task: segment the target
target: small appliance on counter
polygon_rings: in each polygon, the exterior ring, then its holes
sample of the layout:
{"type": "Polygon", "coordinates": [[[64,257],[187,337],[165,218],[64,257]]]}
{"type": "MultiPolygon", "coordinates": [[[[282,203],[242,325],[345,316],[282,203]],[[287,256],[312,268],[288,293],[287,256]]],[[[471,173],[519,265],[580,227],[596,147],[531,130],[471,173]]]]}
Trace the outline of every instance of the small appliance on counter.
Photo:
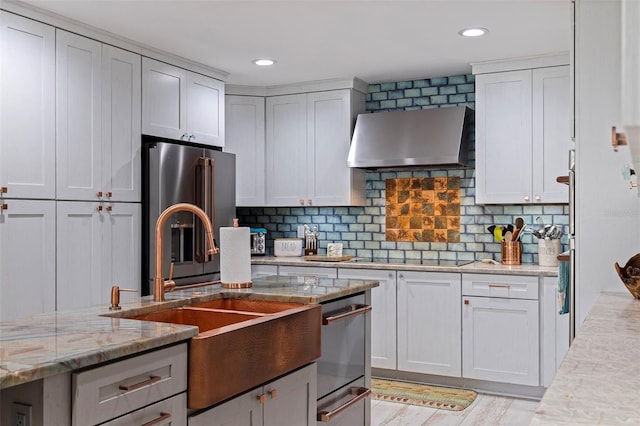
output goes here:
{"type": "Polygon", "coordinates": [[[266,236],[267,230],[264,228],[250,228],[250,252],[252,256],[257,255],[266,255],[266,236]]]}

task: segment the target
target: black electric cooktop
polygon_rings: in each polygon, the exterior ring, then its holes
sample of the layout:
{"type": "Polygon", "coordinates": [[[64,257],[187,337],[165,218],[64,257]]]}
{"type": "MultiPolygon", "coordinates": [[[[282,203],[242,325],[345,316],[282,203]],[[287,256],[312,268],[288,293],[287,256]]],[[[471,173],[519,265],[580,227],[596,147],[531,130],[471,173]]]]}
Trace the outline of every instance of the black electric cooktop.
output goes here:
{"type": "Polygon", "coordinates": [[[404,259],[364,258],[357,257],[350,260],[350,262],[363,263],[378,263],[394,265],[411,265],[434,266],[443,266],[454,267],[472,263],[472,260],[433,260],[429,259],[425,260],[404,259]]]}

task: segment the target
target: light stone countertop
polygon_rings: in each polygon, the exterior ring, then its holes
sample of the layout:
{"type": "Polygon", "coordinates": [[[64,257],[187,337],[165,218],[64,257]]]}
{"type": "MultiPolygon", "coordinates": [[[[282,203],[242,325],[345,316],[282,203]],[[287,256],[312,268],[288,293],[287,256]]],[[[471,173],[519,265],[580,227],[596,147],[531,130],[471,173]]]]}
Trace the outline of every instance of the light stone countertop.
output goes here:
{"type": "Polygon", "coordinates": [[[351,260],[338,262],[305,260],[304,257],[291,257],[255,256],[251,258],[253,265],[273,265],[339,268],[391,270],[438,272],[446,272],[471,273],[546,276],[553,277],[558,276],[558,267],[546,267],[535,264],[507,265],[485,263],[478,261],[458,266],[447,262],[443,265],[433,265],[430,261],[382,259],[367,259],[355,258],[351,260]]]}
{"type": "Polygon", "coordinates": [[[122,311],[110,311],[106,305],[91,308],[45,314],[0,323],[0,389],[6,388],[142,352],[189,339],[199,334],[196,326],[150,322],[121,318],[225,297],[254,299],[298,303],[320,303],[344,296],[357,293],[378,286],[378,282],[369,280],[333,279],[289,276],[285,277],[272,276],[254,279],[252,288],[234,290],[224,289],[218,284],[166,293],[166,302],[153,302],[152,296],[136,297],[127,293],[122,294],[122,311]]]}
{"type": "Polygon", "coordinates": [[[589,312],[576,336],[555,377],[543,397],[532,420],[530,425],[619,424],[640,424],[640,410],[637,405],[640,391],[640,300],[636,300],[628,293],[603,292],[589,312]]]}

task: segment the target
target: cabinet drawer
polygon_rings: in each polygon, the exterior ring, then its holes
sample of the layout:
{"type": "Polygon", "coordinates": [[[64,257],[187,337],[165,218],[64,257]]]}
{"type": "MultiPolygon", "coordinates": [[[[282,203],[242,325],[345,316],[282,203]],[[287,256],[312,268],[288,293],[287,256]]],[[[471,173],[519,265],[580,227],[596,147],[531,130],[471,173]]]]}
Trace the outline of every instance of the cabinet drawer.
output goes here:
{"type": "MultiPolygon", "coordinates": [[[[286,276],[291,275],[309,276],[321,278],[337,278],[337,268],[327,267],[318,267],[296,266],[278,266],[278,275],[286,276]]],[[[303,280],[302,276],[300,279],[303,280]]]]}
{"type": "Polygon", "coordinates": [[[186,391],[175,396],[130,413],[112,421],[107,422],[100,426],[119,426],[142,425],[151,424],[159,426],[169,425],[174,426],[183,426],[187,424],[187,400],[186,391]]]}
{"type": "Polygon", "coordinates": [[[72,383],[73,400],[72,407],[72,425],[77,426],[94,425],[120,416],[187,390],[187,344],[184,343],[93,369],[72,374],[72,383]]]}
{"type": "Polygon", "coordinates": [[[528,276],[500,275],[482,274],[462,274],[462,295],[469,296],[475,296],[505,298],[522,299],[538,300],[538,277],[528,276]]]}

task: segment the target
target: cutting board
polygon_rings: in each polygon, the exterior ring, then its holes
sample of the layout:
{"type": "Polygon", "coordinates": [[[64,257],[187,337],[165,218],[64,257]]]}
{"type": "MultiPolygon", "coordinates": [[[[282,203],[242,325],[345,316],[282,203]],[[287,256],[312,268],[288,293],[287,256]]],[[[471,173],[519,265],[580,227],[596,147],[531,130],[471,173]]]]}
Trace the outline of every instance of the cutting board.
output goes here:
{"type": "Polygon", "coordinates": [[[333,256],[313,255],[308,255],[304,256],[305,260],[316,261],[336,262],[352,260],[353,256],[349,255],[337,256],[333,256]]]}

